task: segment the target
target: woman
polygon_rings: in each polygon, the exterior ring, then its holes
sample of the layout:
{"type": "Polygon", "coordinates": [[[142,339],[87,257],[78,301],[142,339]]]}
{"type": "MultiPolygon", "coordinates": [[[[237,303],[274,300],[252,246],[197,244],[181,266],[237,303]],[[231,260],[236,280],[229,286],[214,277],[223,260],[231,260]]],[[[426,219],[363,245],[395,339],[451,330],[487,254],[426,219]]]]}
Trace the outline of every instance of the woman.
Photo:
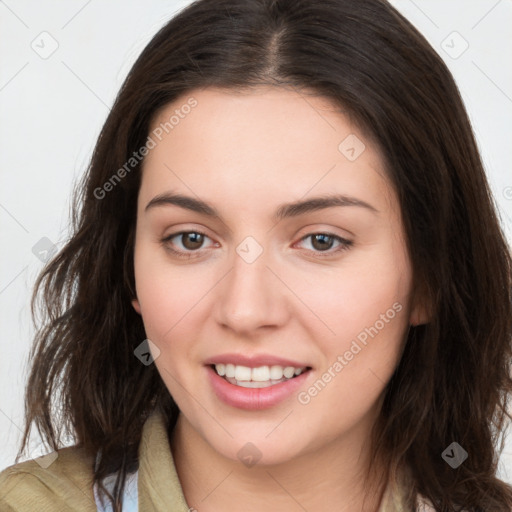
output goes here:
{"type": "Polygon", "coordinates": [[[76,446],[64,448],[50,465],[29,461],[7,468],[0,478],[1,505],[7,510],[104,510],[298,510],[385,511],[512,510],[512,489],[496,477],[499,437],[507,419],[506,404],[511,391],[512,267],[510,253],[498,222],[478,151],[463,104],[450,72],[427,42],[396,10],[384,1],[201,0],[190,5],[158,32],[135,63],[118,96],[100,136],[77,201],[79,211],[70,241],[45,269],[37,284],[48,320],[38,332],[26,397],[27,423],[22,449],[33,420],[56,451],[56,424],[76,434],[76,446]],[[52,391],[62,378],[62,419],[51,420],[52,391]],[[101,497],[109,490],[112,508],[101,497]]]}

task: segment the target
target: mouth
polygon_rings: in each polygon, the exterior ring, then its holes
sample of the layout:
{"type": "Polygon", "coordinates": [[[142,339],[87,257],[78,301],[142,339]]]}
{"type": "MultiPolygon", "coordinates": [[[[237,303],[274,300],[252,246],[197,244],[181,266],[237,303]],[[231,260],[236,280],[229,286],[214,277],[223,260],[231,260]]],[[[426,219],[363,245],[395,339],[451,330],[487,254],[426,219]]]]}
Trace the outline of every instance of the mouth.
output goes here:
{"type": "Polygon", "coordinates": [[[261,355],[250,357],[245,357],[239,354],[223,354],[205,362],[205,367],[212,391],[221,402],[231,407],[253,411],[271,408],[287,400],[291,400],[308,381],[313,372],[313,368],[300,362],[266,355],[261,355]]]}
{"type": "Polygon", "coordinates": [[[308,366],[297,366],[264,365],[256,367],[252,367],[227,363],[220,363],[216,364],[211,364],[210,367],[217,375],[232,385],[244,388],[260,389],[271,387],[296,378],[312,368],[308,366]]]}

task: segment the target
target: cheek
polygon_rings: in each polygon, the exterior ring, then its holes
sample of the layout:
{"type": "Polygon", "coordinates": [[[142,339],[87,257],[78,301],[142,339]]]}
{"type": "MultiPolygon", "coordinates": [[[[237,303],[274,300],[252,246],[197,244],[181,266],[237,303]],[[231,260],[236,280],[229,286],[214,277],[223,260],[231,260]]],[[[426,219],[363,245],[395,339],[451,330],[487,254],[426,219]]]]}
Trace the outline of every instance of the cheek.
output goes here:
{"type": "Polygon", "coordinates": [[[362,410],[376,400],[397,365],[408,326],[408,317],[411,276],[409,263],[404,247],[390,237],[388,242],[368,249],[346,259],[343,265],[327,273],[317,275],[314,281],[309,278],[306,286],[297,293],[307,297],[307,303],[316,316],[309,323],[310,334],[323,354],[320,376],[327,372],[325,379],[332,383],[327,386],[331,389],[323,395],[325,400],[341,401],[353,411],[362,410]],[[318,318],[322,320],[323,326],[318,330],[318,318]]]}
{"type": "Polygon", "coordinates": [[[388,243],[361,249],[346,257],[339,266],[316,272],[314,278],[305,271],[295,280],[297,295],[304,298],[311,311],[323,321],[325,327],[322,331],[328,339],[330,330],[332,340],[339,342],[356,337],[359,333],[372,326],[377,322],[381,326],[380,318],[384,314],[385,330],[391,335],[401,332],[407,323],[406,314],[410,292],[411,276],[409,263],[402,246],[390,239],[388,243]]]}
{"type": "Polygon", "coordinates": [[[299,404],[306,404],[304,420],[311,429],[315,428],[317,416],[325,419],[326,435],[338,436],[340,430],[349,429],[365,416],[373,414],[377,402],[381,396],[399,361],[407,328],[406,308],[401,302],[392,300],[385,292],[379,296],[373,295],[368,292],[357,297],[346,295],[351,307],[344,307],[341,303],[338,308],[333,308],[331,317],[325,315],[336,335],[317,336],[315,341],[323,354],[322,365],[318,369],[315,381],[298,396],[299,404]]]}
{"type": "Polygon", "coordinates": [[[135,258],[135,276],[137,295],[141,307],[143,319],[148,337],[152,336],[157,340],[163,340],[179,324],[181,328],[186,322],[179,322],[183,318],[193,316],[193,310],[211,287],[205,273],[192,270],[192,266],[172,264],[163,249],[149,244],[137,246],[135,258]]]}
{"type": "Polygon", "coordinates": [[[208,289],[204,274],[200,276],[199,273],[190,271],[185,265],[172,264],[163,250],[148,242],[137,247],[135,257],[135,274],[136,288],[146,335],[159,348],[159,354],[154,362],[171,395],[181,404],[186,403],[187,398],[178,382],[187,382],[188,367],[197,359],[194,353],[194,345],[189,343],[198,324],[194,316],[199,310],[198,305],[208,289]]]}

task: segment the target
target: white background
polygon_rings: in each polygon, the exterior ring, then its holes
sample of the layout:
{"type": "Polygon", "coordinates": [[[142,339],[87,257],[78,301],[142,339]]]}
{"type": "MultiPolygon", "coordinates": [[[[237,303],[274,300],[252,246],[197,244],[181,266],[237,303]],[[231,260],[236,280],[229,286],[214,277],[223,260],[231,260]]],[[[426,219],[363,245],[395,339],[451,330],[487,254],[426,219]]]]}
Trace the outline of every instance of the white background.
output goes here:
{"type": "MultiPolygon", "coordinates": [[[[189,1],[129,0],[70,0],[66,1],[0,0],[0,309],[2,332],[0,340],[0,470],[14,463],[23,424],[23,388],[27,373],[26,361],[33,333],[30,316],[29,299],[35,278],[43,264],[32,252],[34,245],[45,236],[60,248],[66,240],[70,197],[73,183],[85,171],[97,136],[120,85],[137,56],[161,26],[189,1]],[[53,46],[59,45],[50,56],[45,55],[53,46]]],[[[393,0],[393,4],[422,32],[447,63],[455,77],[469,112],[508,239],[512,240],[512,66],[512,0],[393,0]]],[[[512,434],[509,434],[506,450],[501,459],[501,477],[512,483],[512,434]]],[[[38,443],[34,434],[34,451],[38,443]]]]}

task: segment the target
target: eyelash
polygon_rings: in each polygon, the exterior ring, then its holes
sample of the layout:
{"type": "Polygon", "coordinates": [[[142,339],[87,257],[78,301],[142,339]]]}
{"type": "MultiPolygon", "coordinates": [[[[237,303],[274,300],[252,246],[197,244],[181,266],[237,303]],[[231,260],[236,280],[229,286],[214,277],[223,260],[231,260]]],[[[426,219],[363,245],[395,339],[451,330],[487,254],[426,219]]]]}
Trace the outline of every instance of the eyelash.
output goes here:
{"type": "MultiPolygon", "coordinates": [[[[315,253],[315,255],[321,258],[332,257],[332,255],[348,250],[353,245],[353,241],[348,240],[334,234],[327,232],[316,232],[305,235],[299,241],[303,241],[315,235],[322,235],[334,238],[334,239],[342,244],[335,250],[324,251],[308,250],[309,251],[315,253]]],[[[211,237],[200,231],[192,230],[194,231],[182,231],[171,234],[161,240],[161,241],[165,248],[175,256],[181,259],[191,259],[197,257],[194,254],[199,252],[202,249],[183,251],[174,249],[170,247],[169,242],[174,238],[178,236],[192,233],[201,235],[207,238],[211,237]]]]}

